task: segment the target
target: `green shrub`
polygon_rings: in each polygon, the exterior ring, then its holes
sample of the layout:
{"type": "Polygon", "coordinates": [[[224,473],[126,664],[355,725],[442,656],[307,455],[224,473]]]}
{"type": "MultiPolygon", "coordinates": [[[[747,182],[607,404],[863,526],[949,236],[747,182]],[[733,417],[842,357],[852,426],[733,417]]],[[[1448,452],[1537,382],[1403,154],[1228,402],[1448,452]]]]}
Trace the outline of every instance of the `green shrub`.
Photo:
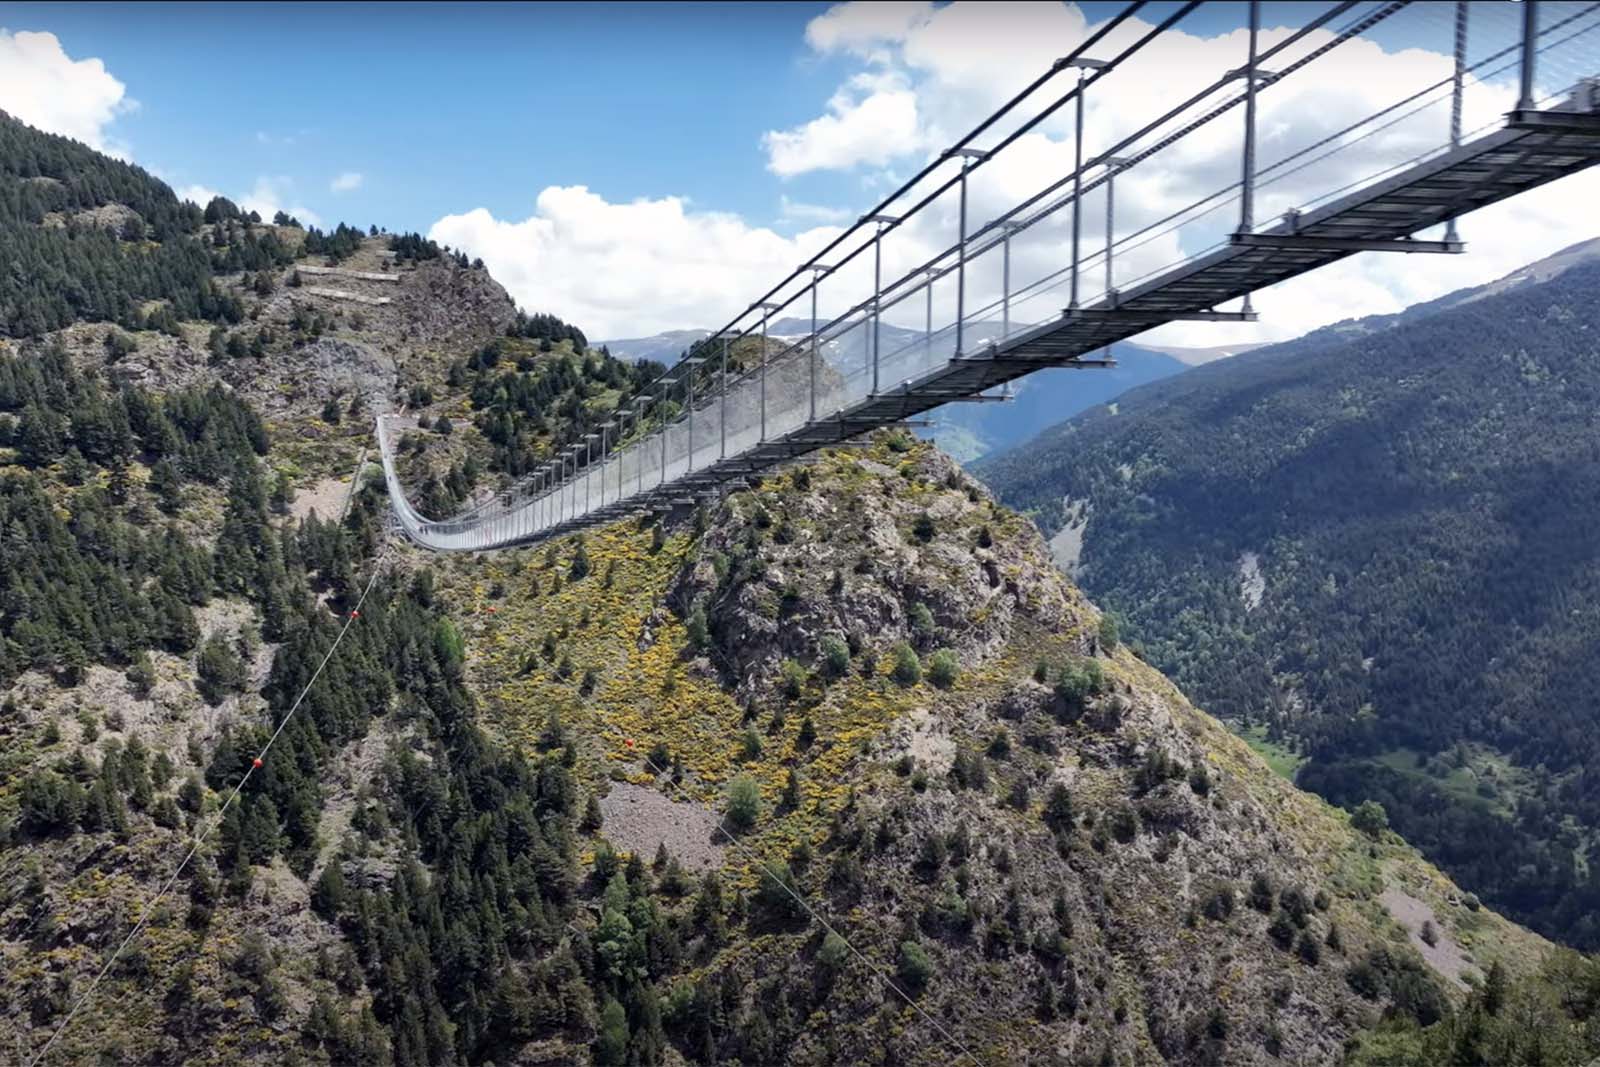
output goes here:
{"type": "Polygon", "coordinates": [[[806,913],[798,897],[798,890],[790,866],[785,862],[780,860],[765,867],[755,894],[755,904],[767,917],[778,922],[791,923],[804,918],[806,913]]]}
{"type": "Polygon", "coordinates": [[[807,676],[805,669],[800,663],[793,659],[786,659],[781,666],[779,688],[782,695],[791,700],[798,698],[803,692],[807,676]]]}
{"type": "Polygon", "coordinates": [[[988,783],[988,769],[983,756],[961,747],[956,753],[953,759],[950,774],[952,781],[956,787],[980,790],[985,789],[988,783]]]}
{"type": "Polygon", "coordinates": [[[1110,650],[1115,649],[1118,645],[1120,636],[1118,624],[1114,616],[1109,613],[1101,613],[1098,629],[1099,642],[1103,649],[1110,650]]]}
{"type": "Polygon", "coordinates": [[[933,965],[923,948],[916,942],[908,940],[901,943],[899,950],[896,973],[899,983],[906,992],[914,996],[922,992],[933,975],[933,965]]]}
{"type": "Polygon", "coordinates": [[[1371,837],[1378,838],[1387,830],[1389,823],[1386,811],[1381,803],[1371,800],[1365,800],[1352,813],[1351,823],[1354,828],[1371,837]]]}
{"type": "Polygon", "coordinates": [[[207,703],[214,705],[220,703],[228,693],[244,689],[247,679],[246,670],[242,661],[230,644],[219,635],[214,635],[203,644],[197,659],[197,688],[207,703]]]}
{"type": "Polygon", "coordinates": [[[835,679],[844,675],[849,667],[850,653],[846,642],[831,634],[823,637],[819,643],[822,672],[826,678],[835,679]]]}
{"type": "Polygon", "coordinates": [[[908,622],[912,634],[920,643],[933,638],[936,628],[936,624],[931,611],[926,604],[919,602],[911,606],[908,612],[908,622]]]}
{"type": "Polygon", "coordinates": [[[1055,687],[1056,694],[1074,711],[1080,711],[1089,698],[1103,693],[1108,688],[1103,670],[1099,662],[1091,658],[1076,658],[1059,670],[1055,687]]]}
{"type": "Polygon", "coordinates": [[[687,620],[687,634],[690,645],[696,649],[706,649],[710,643],[710,637],[707,617],[703,603],[696,601],[687,620]]]}
{"type": "Polygon", "coordinates": [[[842,937],[831,931],[825,936],[817,955],[817,963],[824,973],[830,976],[836,974],[848,960],[850,955],[849,946],[842,937]]]}
{"type": "Polygon", "coordinates": [[[995,759],[1005,759],[1009,757],[1011,750],[1011,744],[1008,731],[1003,727],[996,731],[986,751],[989,757],[995,759]]]}
{"type": "Polygon", "coordinates": [[[580,536],[577,540],[569,572],[570,580],[577,581],[584,578],[591,572],[591,564],[584,539],[580,536]]]}
{"type": "Polygon", "coordinates": [[[79,821],[86,803],[86,796],[81,786],[51,770],[35,770],[23,780],[20,801],[20,823],[25,830],[36,835],[42,835],[68,830],[79,821]]]}
{"type": "Polygon", "coordinates": [[[934,520],[924,511],[914,520],[912,530],[916,539],[925,544],[932,540],[936,532],[934,520]]]}
{"type": "Polygon", "coordinates": [[[762,805],[759,787],[753,779],[743,774],[731,780],[728,786],[726,812],[729,821],[736,829],[747,830],[754,826],[761,814],[762,805]]]}
{"type": "Polygon", "coordinates": [[[946,648],[933,653],[928,662],[928,677],[931,683],[942,689],[948,689],[954,684],[960,673],[959,663],[953,651],[946,648]]]}
{"type": "Polygon", "coordinates": [[[141,698],[147,697],[153,689],[156,680],[153,665],[147,651],[141,650],[126,670],[125,675],[135,695],[141,698]]]}
{"type": "Polygon", "coordinates": [[[892,677],[900,685],[908,688],[915,685],[921,680],[922,670],[920,660],[916,653],[908,644],[898,643],[893,650],[894,662],[892,677]]]}
{"type": "Polygon", "coordinates": [[[1044,819],[1051,828],[1059,832],[1071,828],[1075,816],[1070,792],[1064,784],[1056,782],[1051,787],[1044,809],[1044,819]]]}

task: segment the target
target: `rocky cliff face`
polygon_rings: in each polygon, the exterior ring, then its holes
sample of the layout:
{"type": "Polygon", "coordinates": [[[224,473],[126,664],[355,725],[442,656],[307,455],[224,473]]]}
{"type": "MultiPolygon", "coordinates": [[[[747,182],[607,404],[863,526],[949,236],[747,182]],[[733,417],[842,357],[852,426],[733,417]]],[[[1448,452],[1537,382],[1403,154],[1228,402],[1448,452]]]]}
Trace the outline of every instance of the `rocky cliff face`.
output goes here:
{"type": "MultiPolygon", "coordinates": [[[[1038,534],[931,448],[888,434],[865,449],[828,453],[733,495],[650,548],[651,531],[621,526],[585,538],[586,577],[571,582],[574,543],[462,565],[469,581],[452,592],[476,614],[468,668],[504,737],[533,736],[552,712],[578,733],[593,789],[623,793],[631,816],[613,843],[647,855],[680,841],[685,812],[699,805],[723,812],[730,781],[748,778],[762,790],[763,812],[735,845],[716,829],[699,832],[755,898],[776,864],[856,948],[892,975],[915,944],[933,968],[918,1002],[986,1062],[1338,1062],[1346,1040],[1374,1021],[1388,997],[1346,977],[1372,965],[1411,968],[1442,1007],[1458,975],[1430,969],[1408,946],[1425,944],[1385,909],[1382,895],[1414,902],[1450,944],[1469,947],[1470,969],[1529,963],[1542,943],[1486,912],[1476,911],[1396,838],[1356,833],[1344,815],[1295,790],[1125,648],[1112,646],[1095,610],[1053,567],[1038,534]]],[[[816,923],[774,920],[753,906],[747,945],[733,944],[706,966],[736,974],[754,1004],[787,989],[795,1028],[787,1062],[938,1061],[954,1054],[943,1037],[855,960],[818,994],[823,935],[816,923]]]]}

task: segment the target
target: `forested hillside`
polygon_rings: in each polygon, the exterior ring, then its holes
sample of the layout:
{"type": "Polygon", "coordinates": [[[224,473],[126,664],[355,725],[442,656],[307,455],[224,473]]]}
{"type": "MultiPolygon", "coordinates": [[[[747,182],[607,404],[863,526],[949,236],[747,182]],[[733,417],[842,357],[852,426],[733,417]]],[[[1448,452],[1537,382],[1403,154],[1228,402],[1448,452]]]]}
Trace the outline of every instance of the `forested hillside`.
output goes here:
{"type": "MultiPolygon", "coordinates": [[[[1373,1063],[1464,1061],[1582,1062],[1599,1052],[1600,970],[1469,899],[1366,808],[1354,819],[1291,787],[1117,639],[1116,628],[1055,571],[1036,532],[931,447],[895,431],[821,454],[687,513],[643,516],[536,547],[472,557],[431,557],[395,539],[370,457],[372,411],[406,407],[408,473],[442,510],[498,487],[604,420],[647,384],[557,317],[520,313],[480,266],[421,237],[260,222],[219,199],[198,215],[153,188],[137,211],[111,187],[56,206],[101,218],[188,219],[172,236],[119,232],[84,247],[67,221],[70,270],[193,243],[207,272],[196,289],[146,293],[135,274],[107,273],[104,304],[67,306],[71,323],[27,322],[0,349],[0,1048],[37,1056],[74,1013],[46,1063],[532,1064],[1373,1063]],[[182,302],[191,290],[239,311],[212,321],[182,302]],[[167,896],[150,905],[199,834],[205,838],[167,896]]],[[[16,135],[68,185],[121,166],[18,126],[16,135]]],[[[53,225],[48,212],[17,224],[30,241],[53,225]]]]}
{"type": "Polygon", "coordinates": [[[1238,357],[1123,396],[1118,411],[1077,418],[982,472],[1005,500],[1034,514],[1048,533],[1084,521],[1079,582],[1123,620],[1124,632],[1210,711],[1242,724],[1263,724],[1271,738],[1311,758],[1296,780],[1338,803],[1381,800],[1399,830],[1485,900],[1554,937],[1585,947],[1600,945],[1600,866],[1590,861],[1600,824],[1594,643],[1600,635],[1600,546],[1589,529],[1599,501],[1600,267],[1589,263],[1549,281],[1349,330],[1324,330],[1294,344],[1238,357]]]}

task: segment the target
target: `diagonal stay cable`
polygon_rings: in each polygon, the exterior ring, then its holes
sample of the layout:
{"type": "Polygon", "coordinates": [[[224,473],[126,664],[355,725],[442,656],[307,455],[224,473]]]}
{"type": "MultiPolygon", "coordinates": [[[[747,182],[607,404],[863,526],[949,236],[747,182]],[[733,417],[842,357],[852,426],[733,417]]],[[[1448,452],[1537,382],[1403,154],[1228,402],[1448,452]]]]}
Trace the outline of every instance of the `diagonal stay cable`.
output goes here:
{"type": "Polygon", "coordinates": [[[313,674],[227,798],[208,823],[203,821],[188,851],[161,888],[146,903],[136,923],[93,979],[88,989],[75,1001],[60,1025],[52,1034],[38,1054],[30,1062],[29,1067],[40,1065],[83,1007],[93,998],[103,981],[122,954],[147,925],[157,906],[166,896],[210,834],[218,827],[229,808],[237,799],[254,772],[262,766],[267,755],[312,688],[348,632],[381,573],[388,553],[383,553],[375,560],[372,574],[340,630],[313,674]]]}

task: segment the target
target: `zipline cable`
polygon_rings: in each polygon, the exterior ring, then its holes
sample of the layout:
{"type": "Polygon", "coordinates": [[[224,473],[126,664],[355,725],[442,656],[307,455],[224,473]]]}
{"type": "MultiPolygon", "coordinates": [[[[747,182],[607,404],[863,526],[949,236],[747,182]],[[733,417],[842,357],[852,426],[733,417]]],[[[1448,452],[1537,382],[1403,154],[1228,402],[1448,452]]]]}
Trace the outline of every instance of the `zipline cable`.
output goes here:
{"type": "MultiPolygon", "coordinates": [[[[719,821],[716,828],[736,851],[748,858],[829,933],[835,936],[882,981],[934,1028],[967,1059],[981,1067],[982,1061],[946,1027],[894,981],[885,969],[862,952],[803,897],[796,888],[778,876],[759,855],[737,838],[719,821]]],[[[707,806],[695,799],[647,754],[641,754],[644,762],[685,801],[703,807],[707,806]]]]}
{"type": "Polygon", "coordinates": [[[147,925],[157,906],[167,894],[208,837],[221,821],[255,771],[262,767],[267,755],[318,679],[359,614],[360,609],[382,572],[387,552],[376,557],[372,574],[336,637],[308,682],[220,808],[216,812],[212,821],[197,833],[188,852],[158,892],[146,903],[137,922],[93,979],[87,991],[74,1002],[67,1015],[37,1055],[30,1062],[30,1067],[39,1067],[78,1013],[94,996],[102,982],[125,950],[147,925]]]}

